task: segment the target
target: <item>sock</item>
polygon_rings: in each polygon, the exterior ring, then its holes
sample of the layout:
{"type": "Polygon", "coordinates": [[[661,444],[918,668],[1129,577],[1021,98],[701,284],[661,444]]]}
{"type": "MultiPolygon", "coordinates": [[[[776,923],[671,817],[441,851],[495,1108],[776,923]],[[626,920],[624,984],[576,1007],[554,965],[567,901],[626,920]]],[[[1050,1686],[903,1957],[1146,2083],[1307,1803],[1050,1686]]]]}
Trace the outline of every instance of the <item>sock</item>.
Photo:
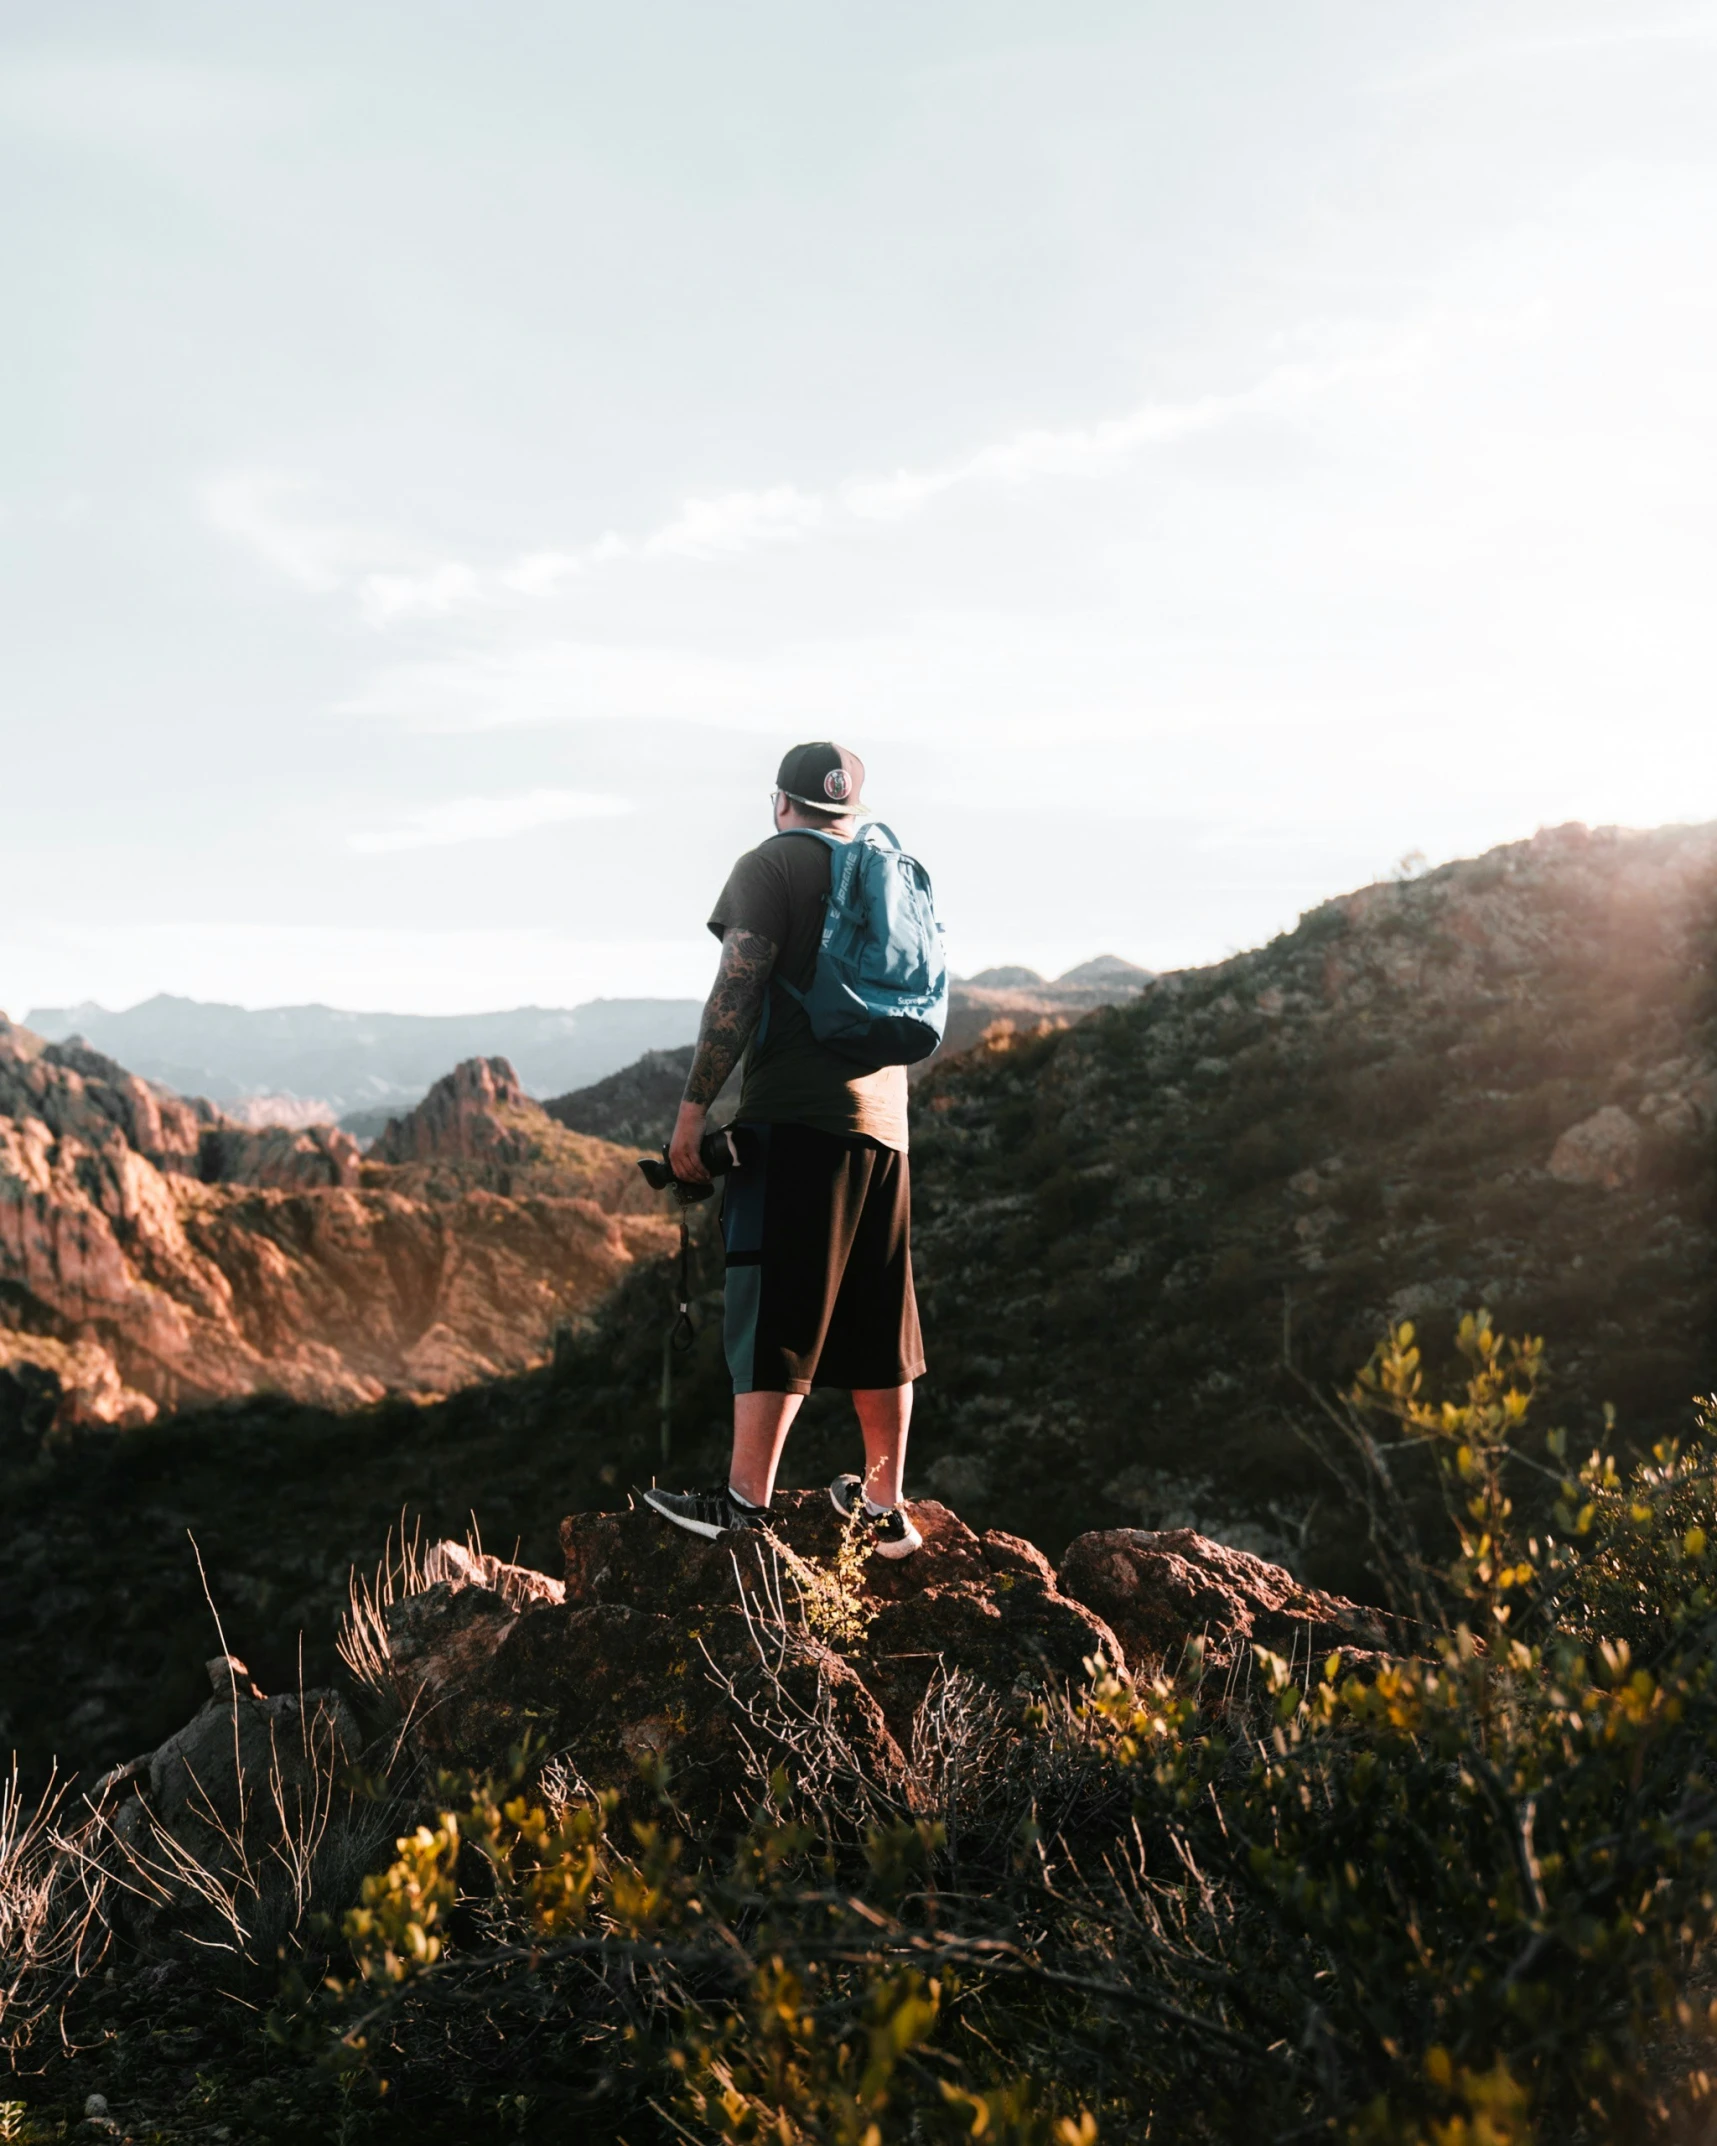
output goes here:
{"type": "Polygon", "coordinates": [[[730,1482],[727,1493],[733,1503],[748,1511],[758,1511],[766,1509],[755,1504],[736,1490],[730,1482]]]}
{"type": "Polygon", "coordinates": [[[894,1510],[893,1506],[878,1505],[866,1492],[863,1502],[864,1511],[868,1517],[879,1518],[894,1510]]]}

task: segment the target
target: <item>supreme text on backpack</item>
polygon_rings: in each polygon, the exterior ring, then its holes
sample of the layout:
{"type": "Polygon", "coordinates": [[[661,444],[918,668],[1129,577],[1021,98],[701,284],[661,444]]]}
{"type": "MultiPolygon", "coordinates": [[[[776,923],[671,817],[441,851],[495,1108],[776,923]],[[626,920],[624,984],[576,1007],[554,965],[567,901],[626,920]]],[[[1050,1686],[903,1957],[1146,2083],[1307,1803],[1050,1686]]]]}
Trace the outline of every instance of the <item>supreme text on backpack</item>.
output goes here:
{"type": "Polygon", "coordinates": [[[809,989],[801,992],[778,977],[781,987],[805,1007],[815,1040],[867,1070],[916,1062],[930,1055],[942,1041],[947,1012],[947,980],[941,927],[936,918],[930,879],[923,865],[904,851],[889,828],[873,820],[848,841],[805,828],[790,832],[822,841],[831,849],[831,883],[816,964],[809,989]]]}

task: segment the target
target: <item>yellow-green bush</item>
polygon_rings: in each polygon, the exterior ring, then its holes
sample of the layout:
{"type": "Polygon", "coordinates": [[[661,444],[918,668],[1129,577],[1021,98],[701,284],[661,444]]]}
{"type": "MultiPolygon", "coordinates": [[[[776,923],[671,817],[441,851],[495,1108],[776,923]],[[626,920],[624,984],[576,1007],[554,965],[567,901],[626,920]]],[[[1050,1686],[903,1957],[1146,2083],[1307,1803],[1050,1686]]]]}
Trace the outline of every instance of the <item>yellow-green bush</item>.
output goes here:
{"type": "Polygon", "coordinates": [[[1442,1553],[1401,1551],[1419,1613],[1391,1654],[1296,1666],[1260,1647],[1241,1682],[1208,1676],[1195,1646],[1179,1676],[1139,1688],[1105,1675],[1022,1730],[967,1693],[954,1708],[960,1763],[918,1755],[907,1791],[853,1781],[810,1797],[777,1772],[736,1843],[693,1836],[663,1782],[658,1820],[615,1837],[611,1799],[480,1784],[402,1841],[343,1926],[351,1965],[316,2002],[345,2052],[397,2075],[441,2039],[530,2032],[545,2069],[627,2117],[627,2135],[883,2146],[895,2140],[1340,2139],[1459,2146],[1717,2136],[1711,1950],[1717,1931],[1717,1613],[1709,1577],[1717,1527],[1717,1421],[1700,1405],[1685,1439],[1627,1467],[1602,1450],[1572,1464],[1561,1433],[1538,1426],[1542,1345],[1500,1340],[1481,1313],[1462,1323],[1465,1377],[1451,1396],[1432,1395],[1410,1326],[1390,1334],[1344,1402],[1356,1443],[1409,1442],[1434,1460],[1451,1530],[1442,1553]]]}

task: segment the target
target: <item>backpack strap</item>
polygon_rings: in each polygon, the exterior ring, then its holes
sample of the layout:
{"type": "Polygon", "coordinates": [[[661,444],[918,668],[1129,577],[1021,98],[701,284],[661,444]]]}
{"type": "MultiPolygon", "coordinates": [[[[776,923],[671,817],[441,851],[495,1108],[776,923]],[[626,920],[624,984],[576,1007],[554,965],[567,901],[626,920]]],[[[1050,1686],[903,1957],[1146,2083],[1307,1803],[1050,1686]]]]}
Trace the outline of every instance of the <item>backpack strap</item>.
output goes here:
{"type": "MultiPolygon", "coordinates": [[[[769,1030],[774,988],[778,986],[801,1004],[806,1003],[806,995],[777,974],[772,972],[766,987],[762,1012],[751,1039],[750,1047],[756,1049],[763,1046],[769,1030]]],[[[848,840],[830,835],[823,831],[809,828],[779,829],[769,840],[791,839],[796,836],[808,837],[825,845],[831,851],[831,873],[834,856],[851,845],[848,840]]]]}

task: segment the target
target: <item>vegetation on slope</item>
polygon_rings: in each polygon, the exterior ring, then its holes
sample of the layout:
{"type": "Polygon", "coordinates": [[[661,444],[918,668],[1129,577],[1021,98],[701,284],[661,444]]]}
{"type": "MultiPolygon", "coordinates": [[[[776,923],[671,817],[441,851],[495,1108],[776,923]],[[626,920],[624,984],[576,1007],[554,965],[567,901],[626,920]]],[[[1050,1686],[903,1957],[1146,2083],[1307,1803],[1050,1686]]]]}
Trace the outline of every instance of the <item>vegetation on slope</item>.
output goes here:
{"type": "Polygon", "coordinates": [[[1404,1608],[1400,1651],[1357,1664],[1291,1664],[1258,1649],[1251,1678],[1207,1677],[1198,1647],[1141,1689],[1105,1677],[1011,1734],[978,1695],[944,1678],[922,1710],[907,1783],[867,1779],[821,1716],[758,1713],[751,1815],[714,1827],[690,1822],[658,1769],[656,1818],[620,1828],[611,1796],[521,1756],[510,1779],[403,1784],[394,1852],[287,1955],[117,1969],[76,1989],[65,2024],[83,2052],[19,2077],[11,2135],[39,2141],[96,2091],[136,2141],[563,2138],[571,2127],[634,2140],[894,2141],[974,2138],[1078,2146],[1106,2138],[1404,2140],[1427,2146],[1708,2138],[1713,2120],[1711,1943],[1717,1935],[1717,1402],[1630,1471],[1543,1428],[1540,1345],[1502,1344],[1482,1316],[1459,1330],[1467,1377],[1445,1401],[1428,1391],[1411,1327],[1396,1329],[1334,1414],[1356,1467],[1387,1485],[1402,1446],[1424,1451],[1446,1516],[1442,1544],[1401,1539],[1390,1579],[1404,1608]]]}
{"type": "Polygon", "coordinates": [[[1435,1359],[1448,1355],[1460,1306],[1485,1301],[1509,1327],[1566,1336],[1560,1402],[1589,1436],[1611,1402],[1643,1451],[1673,1427],[1717,1360],[1717,1011],[1713,999],[1717,840],[1708,828],[1609,838],[1571,829],[1325,906],[1269,947],[1156,984],[1135,1003],[1038,1038],[1006,1037],[931,1074],[914,1128],[915,1246],[932,1361],[916,1435],[915,1470],[977,1524],[1019,1527],[1053,1548],[1084,1526],[1198,1524],[1288,1556],[1320,1582],[1354,1594],[1369,1587],[1326,1481],[1306,1461],[1303,1377],[1334,1384],[1389,1319],[1415,1318],[1435,1359]],[[1636,1141],[1612,1184],[1553,1174],[1559,1140],[1602,1108],[1624,1115],[1636,1141]]]}

